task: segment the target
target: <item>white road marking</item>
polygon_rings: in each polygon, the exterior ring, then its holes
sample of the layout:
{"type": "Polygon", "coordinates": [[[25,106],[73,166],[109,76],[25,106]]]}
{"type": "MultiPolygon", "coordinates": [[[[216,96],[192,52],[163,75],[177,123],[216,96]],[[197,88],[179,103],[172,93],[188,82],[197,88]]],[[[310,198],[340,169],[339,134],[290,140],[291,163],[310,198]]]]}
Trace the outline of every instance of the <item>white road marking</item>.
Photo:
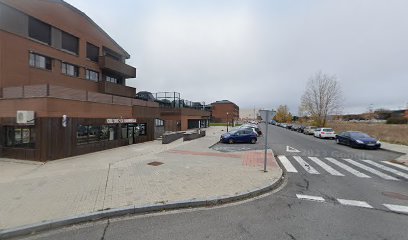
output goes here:
{"type": "Polygon", "coordinates": [[[292,147],[288,146],[286,148],[287,153],[288,152],[296,152],[294,153],[300,152],[300,151],[292,147]]]}
{"type": "Polygon", "coordinates": [[[327,158],[325,159],[345,170],[353,174],[358,177],[363,178],[371,178],[371,177],[352,168],[347,165],[344,164],[332,158],[327,158]]]}
{"type": "Polygon", "coordinates": [[[299,156],[293,156],[293,157],[307,172],[311,174],[318,174],[320,173],[306,162],[299,156]]]}
{"type": "Polygon", "coordinates": [[[362,164],[357,162],[350,159],[342,159],[344,160],[351,164],[361,168],[367,171],[379,176],[380,177],[387,180],[392,180],[399,181],[398,179],[383,173],[377,170],[362,164]]]}
{"type": "Polygon", "coordinates": [[[389,167],[382,165],[370,160],[362,160],[365,162],[377,167],[386,171],[392,172],[393,173],[404,178],[408,179],[408,174],[404,173],[389,167]]]}
{"type": "Polygon", "coordinates": [[[387,161],[381,161],[392,166],[397,167],[404,170],[408,171],[408,167],[401,164],[398,164],[387,161]]]}
{"type": "Polygon", "coordinates": [[[408,213],[408,206],[397,205],[387,204],[382,204],[390,210],[396,212],[408,213]]]}
{"type": "Polygon", "coordinates": [[[368,208],[374,208],[366,202],[362,201],[351,200],[343,199],[337,199],[337,201],[341,204],[350,206],[354,206],[368,208]]]}
{"type": "Polygon", "coordinates": [[[296,194],[297,198],[300,199],[310,200],[312,201],[325,202],[325,199],[321,197],[317,196],[313,196],[300,194],[296,194]]]}
{"type": "Polygon", "coordinates": [[[296,169],[290,162],[287,158],[286,156],[281,155],[279,156],[278,157],[278,158],[287,171],[288,172],[299,172],[296,169]]]}
{"type": "Polygon", "coordinates": [[[311,160],[317,164],[332,175],[339,176],[344,176],[343,174],[334,169],[330,166],[325,163],[316,157],[309,157],[310,161],[311,160]]]}

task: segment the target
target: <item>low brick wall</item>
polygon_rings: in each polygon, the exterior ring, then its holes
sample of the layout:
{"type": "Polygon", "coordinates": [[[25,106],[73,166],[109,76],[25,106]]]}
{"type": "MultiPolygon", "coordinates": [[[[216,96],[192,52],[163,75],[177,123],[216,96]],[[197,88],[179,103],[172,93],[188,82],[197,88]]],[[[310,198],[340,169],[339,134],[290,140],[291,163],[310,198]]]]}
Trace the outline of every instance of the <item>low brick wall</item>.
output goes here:
{"type": "Polygon", "coordinates": [[[164,133],[162,136],[162,144],[167,144],[177,140],[181,138],[183,138],[183,136],[185,132],[167,132],[169,133],[164,133]]]}
{"type": "Polygon", "coordinates": [[[183,135],[183,141],[188,141],[203,137],[206,135],[206,131],[204,130],[197,130],[196,132],[186,133],[183,135]]]}

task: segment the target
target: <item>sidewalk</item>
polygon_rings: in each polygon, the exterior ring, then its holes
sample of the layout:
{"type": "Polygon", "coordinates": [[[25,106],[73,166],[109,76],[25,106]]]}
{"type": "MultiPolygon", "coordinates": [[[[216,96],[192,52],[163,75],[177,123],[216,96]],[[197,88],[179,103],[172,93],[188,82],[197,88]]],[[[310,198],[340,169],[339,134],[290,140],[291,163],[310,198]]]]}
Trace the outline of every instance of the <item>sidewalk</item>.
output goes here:
{"type": "Polygon", "coordinates": [[[404,145],[394,144],[384,142],[380,143],[382,144],[381,148],[392,151],[402,153],[403,155],[392,161],[408,166],[408,146],[404,145]]]}
{"type": "Polygon", "coordinates": [[[222,127],[212,127],[207,130],[207,136],[196,140],[185,142],[179,140],[163,146],[160,141],[156,141],[122,147],[104,151],[43,163],[5,159],[0,159],[0,231],[16,227],[106,210],[131,206],[136,207],[204,199],[211,199],[233,197],[243,193],[247,193],[276,183],[282,177],[282,171],[273,157],[272,151],[269,155],[268,173],[263,173],[263,151],[254,151],[231,153],[221,153],[208,148],[218,141],[222,127]]]}

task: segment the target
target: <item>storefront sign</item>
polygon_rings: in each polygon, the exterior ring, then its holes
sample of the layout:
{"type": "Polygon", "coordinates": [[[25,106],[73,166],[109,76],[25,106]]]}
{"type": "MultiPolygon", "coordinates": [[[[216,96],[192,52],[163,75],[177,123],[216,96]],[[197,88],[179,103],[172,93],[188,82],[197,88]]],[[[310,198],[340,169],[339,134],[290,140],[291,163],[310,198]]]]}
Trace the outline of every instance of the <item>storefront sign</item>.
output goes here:
{"type": "Polygon", "coordinates": [[[137,120],[135,119],[106,119],[106,123],[109,124],[125,123],[137,123],[137,120]]]}

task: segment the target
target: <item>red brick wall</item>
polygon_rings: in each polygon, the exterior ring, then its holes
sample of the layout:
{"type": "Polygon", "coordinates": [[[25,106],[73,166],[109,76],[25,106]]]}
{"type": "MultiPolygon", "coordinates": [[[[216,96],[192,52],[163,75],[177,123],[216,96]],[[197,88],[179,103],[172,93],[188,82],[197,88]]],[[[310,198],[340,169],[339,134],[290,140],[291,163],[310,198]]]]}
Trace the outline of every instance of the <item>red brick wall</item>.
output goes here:
{"type": "Polygon", "coordinates": [[[239,119],[239,107],[232,103],[218,103],[212,105],[212,121],[216,123],[226,123],[227,121],[227,112],[229,113],[228,116],[228,122],[231,122],[233,118],[235,122],[237,120],[239,119]]]}

